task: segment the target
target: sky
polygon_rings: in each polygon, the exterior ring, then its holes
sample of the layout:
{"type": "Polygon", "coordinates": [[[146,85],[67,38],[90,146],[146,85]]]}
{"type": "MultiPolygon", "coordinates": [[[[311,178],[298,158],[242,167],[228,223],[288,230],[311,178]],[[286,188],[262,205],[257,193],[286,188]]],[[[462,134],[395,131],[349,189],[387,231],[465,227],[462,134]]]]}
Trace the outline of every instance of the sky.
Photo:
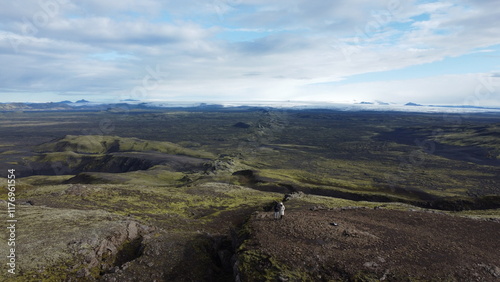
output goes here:
{"type": "Polygon", "coordinates": [[[314,0],[186,0],[182,1],[130,0],[19,0],[2,2],[0,12],[0,102],[48,102],[86,100],[98,102],[117,102],[130,99],[147,102],[168,101],[220,102],[229,101],[299,101],[349,103],[369,102],[402,103],[410,102],[437,105],[500,106],[500,7],[497,0],[384,0],[380,1],[362,0],[338,1],[314,0]]]}

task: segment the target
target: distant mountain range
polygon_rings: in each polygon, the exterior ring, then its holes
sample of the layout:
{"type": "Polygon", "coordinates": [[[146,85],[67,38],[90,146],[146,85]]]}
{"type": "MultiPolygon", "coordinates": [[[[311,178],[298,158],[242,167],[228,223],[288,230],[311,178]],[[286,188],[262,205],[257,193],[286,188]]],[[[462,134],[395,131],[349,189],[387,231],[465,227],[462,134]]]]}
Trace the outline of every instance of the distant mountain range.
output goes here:
{"type": "Polygon", "coordinates": [[[86,100],[79,100],[74,103],[70,101],[53,102],[43,103],[0,103],[0,111],[84,111],[96,111],[111,110],[115,108],[144,108],[144,105],[131,105],[126,103],[112,104],[101,104],[91,103],[86,100]]]}
{"type": "Polygon", "coordinates": [[[126,99],[128,100],[123,100],[119,103],[94,103],[83,99],[75,102],[69,101],[38,103],[0,103],[0,112],[38,111],[101,111],[120,112],[134,110],[147,110],[169,108],[200,108],[205,110],[218,109],[223,108],[224,105],[200,103],[177,103],[173,104],[169,103],[142,103],[138,100],[126,99]]]}
{"type": "Polygon", "coordinates": [[[407,106],[423,106],[421,105],[416,103],[410,102],[404,105],[407,106]]]}
{"type": "Polygon", "coordinates": [[[274,108],[299,110],[304,109],[326,109],[346,111],[406,111],[429,112],[451,112],[462,111],[475,112],[500,111],[500,107],[485,107],[462,105],[423,105],[411,102],[401,105],[382,102],[381,101],[369,102],[364,101],[359,103],[349,104],[309,102],[230,102],[222,104],[213,104],[189,102],[166,102],[146,103],[136,100],[129,99],[123,100],[119,103],[94,103],[83,99],[75,102],[68,101],[41,103],[0,103],[0,112],[25,111],[102,111],[119,112],[135,110],[149,110],[169,108],[178,108],[209,111],[212,110],[238,110],[262,108],[266,109],[270,109],[274,108]]]}
{"type": "Polygon", "coordinates": [[[71,110],[74,108],[65,102],[52,103],[0,103],[0,111],[37,111],[41,110],[50,111],[71,110]]]}

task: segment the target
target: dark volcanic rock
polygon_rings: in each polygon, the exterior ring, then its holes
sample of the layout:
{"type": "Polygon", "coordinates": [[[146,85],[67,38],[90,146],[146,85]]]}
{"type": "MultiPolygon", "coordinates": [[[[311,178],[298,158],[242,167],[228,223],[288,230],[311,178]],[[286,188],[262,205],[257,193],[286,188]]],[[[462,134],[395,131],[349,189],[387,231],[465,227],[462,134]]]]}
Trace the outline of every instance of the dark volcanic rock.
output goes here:
{"type": "Polygon", "coordinates": [[[250,127],[250,125],[246,123],[242,122],[239,122],[235,124],[234,123],[233,127],[245,129],[250,127]]]}
{"type": "Polygon", "coordinates": [[[377,209],[350,208],[345,209],[308,211],[304,209],[287,211],[282,221],[275,221],[271,212],[254,214],[235,239],[240,241],[237,269],[242,281],[276,281],[281,277],[293,281],[404,281],[410,278],[425,281],[497,281],[500,274],[497,250],[500,248],[498,237],[500,226],[498,222],[486,221],[421,211],[402,211],[377,209]]]}

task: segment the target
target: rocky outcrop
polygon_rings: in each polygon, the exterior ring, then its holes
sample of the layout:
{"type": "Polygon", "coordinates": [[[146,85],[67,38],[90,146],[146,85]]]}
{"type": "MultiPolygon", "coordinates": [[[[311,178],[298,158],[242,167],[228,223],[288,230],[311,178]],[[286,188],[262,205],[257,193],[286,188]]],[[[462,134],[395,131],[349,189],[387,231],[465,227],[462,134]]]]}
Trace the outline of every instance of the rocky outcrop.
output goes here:
{"type": "Polygon", "coordinates": [[[252,126],[248,124],[243,122],[238,122],[234,124],[233,127],[238,128],[239,128],[245,129],[250,127],[252,126]]]}
{"type": "Polygon", "coordinates": [[[71,253],[75,254],[76,257],[80,257],[81,264],[77,264],[74,268],[79,270],[75,274],[76,278],[87,277],[93,277],[100,276],[107,273],[112,273],[127,267],[127,263],[141,256],[143,249],[143,243],[144,237],[152,231],[152,228],[140,224],[134,221],[124,221],[110,232],[112,233],[105,237],[94,236],[71,242],[67,245],[71,253]]]}
{"type": "MultiPolygon", "coordinates": [[[[129,263],[142,255],[142,251],[147,242],[156,229],[142,224],[133,219],[116,215],[100,210],[88,210],[58,209],[39,206],[25,205],[16,206],[18,214],[16,255],[18,255],[17,266],[17,272],[24,277],[30,277],[37,281],[67,281],[96,280],[101,276],[127,267],[129,263]]],[[[7,253],[7,244],[0,244],[0,253],[7,253]]],[[[0,203],[0,207],[5,207],[5,203],[0,203]]],[[[5,266],[1,266],[0,271],[4,271],[5,266]]]]}

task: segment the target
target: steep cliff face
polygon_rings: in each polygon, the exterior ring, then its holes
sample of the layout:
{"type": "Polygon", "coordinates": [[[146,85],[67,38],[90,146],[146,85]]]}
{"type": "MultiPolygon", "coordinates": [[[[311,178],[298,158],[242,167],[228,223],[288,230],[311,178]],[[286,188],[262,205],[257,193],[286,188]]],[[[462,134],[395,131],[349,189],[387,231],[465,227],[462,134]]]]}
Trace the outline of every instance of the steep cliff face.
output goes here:
{"type": "MultiPolygon", "coordinates": [[[[124,138],[109,136],[66,136],[65,138],[42,144],[34,148],[29,157],[25,157],[22,162],[17,161],[16,170],[22,173],[22,177],[34,175],[74,175],[85,172],[121,173],[142,170],[147,170],[158,165],[162,165],[164,169],[176,172],[196,172],[206,170],[206,162],[215,157],[210,153],[188,149],[173,143],[166,142],[150,141],[132,138],[124,138]]],[[[20,156],[12,155],[12,161],[20,156]]]]}
{"type": "MultiPolygon", "coordinates": [[[[155,229],[141,224],[131,219],[96,210],[81,210],[59,209],[26,205],[18,206],[18,233],[16,253],[20,254],[17,263],[18,274],[36,279],[48,280],[53,279],[75,281],[80,279],[91,280],[126,267],[129,262],[134,260],[141,256],[144,248],[155,229]]],[[[1,244],[1,252],[5,253],[6,244],[1,244]]]]}
{"type": "Polygon", "coordinates": [[[148,235],[153,229],[133,221],[126,221],[122,222],[109,231],[109,233],[103,236],[92,236],[73,241],[68,244],[68,249],[77,257],[81,257],[81,266],[75,265],[75,267],[82,267],[75,274],[76,277],[96,278],[96,276],[101,276],[107,273],[112,273],[127,267],[127,263],[136,259],[142,255],[145,244],[145,237],[149,239],[148,235]]]}

